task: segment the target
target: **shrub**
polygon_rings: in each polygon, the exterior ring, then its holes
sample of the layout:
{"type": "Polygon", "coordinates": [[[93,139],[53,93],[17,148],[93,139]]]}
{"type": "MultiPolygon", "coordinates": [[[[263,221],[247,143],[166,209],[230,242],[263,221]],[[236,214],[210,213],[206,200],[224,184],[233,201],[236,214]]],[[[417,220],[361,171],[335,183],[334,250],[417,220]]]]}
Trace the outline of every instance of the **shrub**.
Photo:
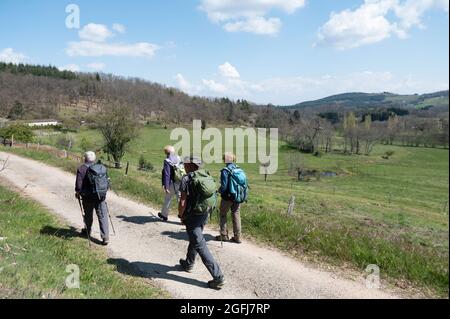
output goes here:
{"type": "Polygon", "coordinates": [[[395,152],[391,150],[386,151],[385,154],[381,157],[384,159],[389,159],[395,152]]]}
{"type": "Polygon", "coordinates": [[[142,154],[139,159],[139,170],[148,171],[153,171],[154,167],[152,163],[146,160],[142,154]]]}
{"type": "Polygon", "coordinates": [[[74,143],[74,139],[73,136],[67,135],[63,135],[58,138],[56,143],[58,147],[58,148],[65,149],[70,149],[72,148],[74,143]]]}
{"type": "Polygon", "coordinates": [[[8,139],[14,136],[14,140],[26,143],[32,142],[34,135],[32,129],[28,126],[26,125],[17,124],[10,126],[0,129],[0,137],[6,139],[8,139]]]}

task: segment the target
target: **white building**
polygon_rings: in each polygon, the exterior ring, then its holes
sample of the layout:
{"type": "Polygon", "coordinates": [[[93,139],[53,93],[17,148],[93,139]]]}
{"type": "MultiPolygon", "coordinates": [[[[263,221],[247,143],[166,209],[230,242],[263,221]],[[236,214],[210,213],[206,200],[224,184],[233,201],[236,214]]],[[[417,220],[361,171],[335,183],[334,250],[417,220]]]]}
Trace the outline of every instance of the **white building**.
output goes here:
{"type": "Polygon", "coordinates": [[[60,124],[57,120],[49,119],[47,120],[34,120],[28,123],[28,126],[32,127],[41,126],[56,126],[60,124]]]}

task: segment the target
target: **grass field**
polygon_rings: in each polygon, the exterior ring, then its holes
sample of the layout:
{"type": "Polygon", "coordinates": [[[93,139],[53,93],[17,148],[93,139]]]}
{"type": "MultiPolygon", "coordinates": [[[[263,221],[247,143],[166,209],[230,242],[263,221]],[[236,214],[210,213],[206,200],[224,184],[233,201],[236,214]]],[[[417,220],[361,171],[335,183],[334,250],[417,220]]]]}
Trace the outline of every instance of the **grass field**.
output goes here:
{"type": "Polygon", "coordinates": [[[11,191],[0,185],[0,298],[113,298],[117,299],[130,298],[160,298],[169,297],[166,293],[155,287],[151,283],[122,275],[115,271],[115,266],[107,264],[106,250],[99,248],[88,248],[86,239],[80,238],[77,231],[59,222],[41,206],[11,191]],[[66,279],[71,273],[66,271],[66,267],[71,264],[76,264],[80,271],[80,287],[69,289],[65,283],[66,279]]]}
{"type": "MultiPolygon", "coordinates": [[[[449,253],[448,196],[449,150],[377,145],[370,156],[345,155],[337,153],[324,155],[320,157],[299,153],[281,143],[279,171],[265,182],[256,164],[242,164],[249,177],[251,192],[249,202],[243,206],[242,215],[244,233],[258,240],[285,250],[295,255],[307,256],[337,265],[348,264],[362,270],[369,264],[376,264],[380,267],[382,276],[407,281],[419,286],[430,288],[440,295],[448,295],[448,261],[449,253]],[[324,177],[306,182],[297,182],[295,177],[288,174],[290,163],[293,157],[306,168],[336,172],[338,177],[324,177]],[[289,199],[293,195],[296,199],[294,214],[288,217],[286,211],[289,199]],[[388,150],[394,151],[394,155],[387,160],[381,157],[388,150]]],[[[141,154],[155,166],[154,172],[141,172],[132,166],[127,177],[122,170],[110,170],[115,190],[156,206],[161,204],[160,172],[163,159],[162,147],[169,142],[170,130],[151,125],[143,128],[139,137],[130,146],[124,160],[136,165],[141,154]]],[[[74,134],[73,151],[81,152],[87,139],[92,145],[101,145],[101,138],[98,132],[87,130],[74,134]]],[[[74,171],[76,163],[55,159],[46,154],[16,149],[15,152],[74,171]]],[[[222,164],[210,164],[207,168],[217,177],[222,164]]],[[[56,144],[58,136],[41,138],[42,143],[56,144]]]]}

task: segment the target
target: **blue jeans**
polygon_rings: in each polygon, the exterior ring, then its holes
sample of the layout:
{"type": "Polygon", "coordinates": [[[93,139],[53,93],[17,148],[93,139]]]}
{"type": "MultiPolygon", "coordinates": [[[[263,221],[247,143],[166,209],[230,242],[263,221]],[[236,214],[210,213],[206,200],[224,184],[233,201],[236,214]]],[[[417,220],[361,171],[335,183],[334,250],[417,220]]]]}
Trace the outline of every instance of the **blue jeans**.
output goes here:
{"type": "Polygon", "coordinates": [[[208,218],[208,214],[202,215],[194,215],[188,216],[184,221],[189,239],[189,243],[186,260],[189,265],[194,265],[197,254],[199,254],[201,258],[203,263],[214,279],[219,279],[223,278],[223,274],[219,266],[210,252],[207,246],[206,241],[203,235],[203,230],[208,218]]]}

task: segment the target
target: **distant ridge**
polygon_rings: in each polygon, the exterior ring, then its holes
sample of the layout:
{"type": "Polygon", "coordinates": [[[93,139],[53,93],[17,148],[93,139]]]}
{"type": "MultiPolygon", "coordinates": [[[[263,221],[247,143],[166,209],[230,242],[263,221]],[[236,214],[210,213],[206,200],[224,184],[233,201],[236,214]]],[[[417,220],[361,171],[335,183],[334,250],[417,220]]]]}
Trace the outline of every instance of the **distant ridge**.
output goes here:
{"type": "Polygon", "coordinates": [[[391,107],[407,107],[420,108],[434,106],[444,106],[449,104],[449,90],[445,90],[432,93],[422,94],[401,95],[387,92],[379,93],[371,93],[355,92],[339,94],[312,101],[308,101],[289,106],[281,106],[284,108],[291,109],[312,108],[316,107],[337,106],[352,108],[357,108],[378,107],[382,106],[391,107]]]}

